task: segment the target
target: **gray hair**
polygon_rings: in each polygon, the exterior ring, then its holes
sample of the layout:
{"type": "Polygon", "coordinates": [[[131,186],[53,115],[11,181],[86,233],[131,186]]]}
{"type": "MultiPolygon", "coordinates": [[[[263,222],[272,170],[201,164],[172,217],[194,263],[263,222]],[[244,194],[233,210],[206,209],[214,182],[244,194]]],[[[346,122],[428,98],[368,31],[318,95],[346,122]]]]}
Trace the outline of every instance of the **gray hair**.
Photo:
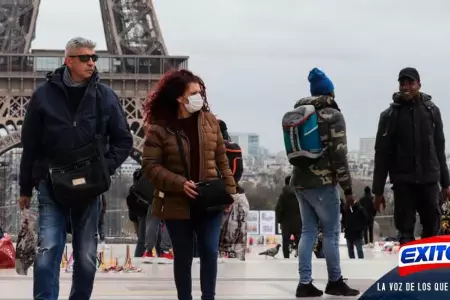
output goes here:
{"type": "Polygon", "coordinates": [[[74,37],[67,42],[65,50],[65,56],[68,56],[72,51],[76,49],[83,48],[93,49],[96,47],[96,43],[91,40],[81,37],[74,37]]]}

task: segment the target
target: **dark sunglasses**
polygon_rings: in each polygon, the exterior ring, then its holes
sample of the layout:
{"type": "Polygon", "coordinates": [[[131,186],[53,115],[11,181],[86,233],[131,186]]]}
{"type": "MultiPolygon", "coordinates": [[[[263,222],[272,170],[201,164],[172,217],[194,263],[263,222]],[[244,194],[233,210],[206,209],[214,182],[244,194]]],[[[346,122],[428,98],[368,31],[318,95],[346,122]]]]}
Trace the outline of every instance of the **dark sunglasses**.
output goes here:
{"type": "Polygon", "coordinates": [[[82,62],[88,62],[91,58],[93,62],[96,62],[98,59],[98,55],[94,54],[92,55],[82,55],[68,56],[72,58],[78,57],[77,58],[82,62]]]}

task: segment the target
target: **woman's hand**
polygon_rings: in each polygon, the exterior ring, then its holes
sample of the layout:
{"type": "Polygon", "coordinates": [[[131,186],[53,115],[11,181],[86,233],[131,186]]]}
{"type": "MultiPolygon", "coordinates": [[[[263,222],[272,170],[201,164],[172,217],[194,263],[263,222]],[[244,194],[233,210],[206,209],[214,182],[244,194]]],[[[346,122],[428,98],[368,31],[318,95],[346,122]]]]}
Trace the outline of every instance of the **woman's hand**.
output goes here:
{"type": "Polygon", "coordinates": [[[183,188],[185,193],[189,198],[194,199],[198,196],[198,194],[196,190],[197,188],[194,182],[190,180],[185,180],[183,188]]]}

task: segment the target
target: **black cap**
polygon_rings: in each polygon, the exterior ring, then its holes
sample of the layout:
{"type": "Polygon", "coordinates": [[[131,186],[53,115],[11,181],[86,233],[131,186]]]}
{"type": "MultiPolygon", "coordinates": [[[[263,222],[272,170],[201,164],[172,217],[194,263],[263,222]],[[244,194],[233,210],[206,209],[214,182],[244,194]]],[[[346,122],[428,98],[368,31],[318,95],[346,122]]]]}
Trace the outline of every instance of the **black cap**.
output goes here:
{"type": "Polygon", "coordinates": [[[408,79],[414,80],[420,82],[420,76],[418,72],[415,68],[409,67],[402,69],[399,73],[398,79],[399,81],[404,78],[410,78],[408,79]]]}

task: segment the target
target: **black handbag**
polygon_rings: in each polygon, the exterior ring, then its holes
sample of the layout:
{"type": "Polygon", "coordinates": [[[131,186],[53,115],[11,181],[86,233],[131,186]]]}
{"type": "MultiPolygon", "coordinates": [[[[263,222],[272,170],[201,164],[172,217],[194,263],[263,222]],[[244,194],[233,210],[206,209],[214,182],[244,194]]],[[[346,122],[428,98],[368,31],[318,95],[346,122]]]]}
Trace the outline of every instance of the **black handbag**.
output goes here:
{"type": "Polygon", "coordinates": [[[49,164],[49,173],[55,199],[60,204],[71,207],[82,206],[86,205],[94,200],[103,193],[109,190],[111,183],[111,179],[108,171],[104,154],[102,150],[102,143],[103,121],[102,123],[103,111],[100,95],[96,88],[96,97],[95,101],[96,113],[96,127],[94,136],[92,142],[69,153],[65,153],[51,160],[49,164]]]}
{"type": "MultiPolygon", "coordinates": [[[[222,211],[229,207],[234,201],[232,197],[226,190],[226,185],[224,181],[221,173],[217,170],[219,177],[218,179],[211,180],[198,182],[196,183],[198,195],[197,198],[191,201],[191,206],[195,209],[202,211],[222,211]]],[[[177,130],[176,134],[176,138],[178,146],[181,159],[185,173],[185,177],[190,180],[189,170],[188,167],[184,150],[179,132],[177,130]]]]}
{"type": "Polygon", "coordinates": [[[137,197],[137,201],[147,206],[148,207],[152,202],[154,191],[154,187],[152,184],[145,175],[143,169],[141,169],[138,176],[138,180],[134,183],[131,190],[136,197],[137,197]]]}

